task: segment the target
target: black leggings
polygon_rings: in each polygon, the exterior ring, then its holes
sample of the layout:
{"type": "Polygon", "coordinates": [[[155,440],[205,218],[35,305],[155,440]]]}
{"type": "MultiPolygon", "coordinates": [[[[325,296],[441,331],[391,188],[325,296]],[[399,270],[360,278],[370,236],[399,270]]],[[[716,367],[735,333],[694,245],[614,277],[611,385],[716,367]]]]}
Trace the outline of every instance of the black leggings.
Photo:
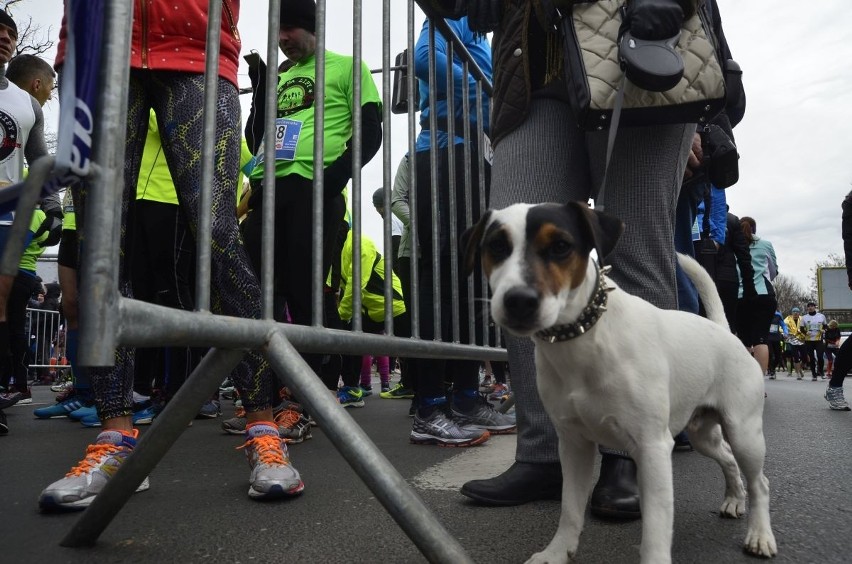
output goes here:
{"type": "MultiPolygon", "coordinates": [[[[195,306],[195,239],[190,231],[186,216],[178,205],[150,200],[136,200],[131,206],[129,217],[132,227],[130,239],[130,253],[132,284],[135,298],[146,302],[183,310],[192,311],[195,306]]],[[[144,395],[151,395],[154,388],[163,391],[166,399],[172,398],[201,360],[206,349],[195,347],[147,347],[136,349],[134,390],[144,395]]]]}
{"type": "Polygon", "coordinates": [[[771,373],[775,372],[777,367],[782,365],[782,358],[781,341],[768,341],[769,353],[769,358],[768,369],[771,373]]]}
{"type": "Polygon", "coordinates": [[[822,374],[824,373],[824,360],[823,355],[824,349],[824,345],[822,341],[806,341],[804,345],[805,350],[810,359],[810,368],[813,375],[822,374]]]}
{"type": "Polygon", "coordinates": [[[852,338],[847,338],[836,353],[831,379],[829,383],[829,387],[842,387],[846,376],[852,367],[852,338]]]}
{"type": "MultiPolygon", "coordinates": [[[[196,232],[200,177],[200,155],[203,133],[204,75],[131,69],[130,75],[124,176],[125,188],[122,201],[121,246],[119,265],[119,289],[123,296],[132,297],[128,262],[125,257],[128,206],[135,193],[151,107],[157,115],[164,155],[169,166],[181,206],[187,217],[192,233],[196,232]]],[[[247,318],[260,318],[260,288],[239,237],[235,206],[241,137],[240,108],[236,87],[220,77],[218,87],[215,158],[212,203],[211,310],[215,313],[247,318]]],[[[111,368],[90,369],[91,380],[98,402],[99,415],[104,419],[132,414],[134,351],[127,346],[116,349],[116,365],[111,368]]],[[[273,376],[265,359],[256,351],[249,351],[231,375],[247,411],[260,411],[271,407],[277,392],[273,376]]],[[[78,224],[85,226],[86,186],[78,186],[73,195],[78,224]]],[[[80,232],[81,248],[85,249],[86,230],[80,232]]]]}
{"type": "MultiPolygon", "coordinates": [[[[416,154],[417,202],[418,240],[420,249],[419,288],[420,337],[425,340],[439,339],[445,342],[453,342],[451,296],[453,288],[451,279],[450,196],[449,190],[450,172],[447,149],[440,149],[437,155],[437,175],[439,219],[438,223],[440,267],[440,278],[436,280],[432,253],[433,243],[431,226],[433,225],[432,210],[430,151],[420,152],[416,154]],[[440,288],[440,323],[436,333],[434,310],[434,289],[436,285],[440,288]]],[[[452,382],[456,390],[467,389],[478,389],[478,361],[453,359],[425,359],[419,362],[417,392],[421,400],[443,396],[446,382],[452,382]]],[[[481,342],[483,333],[482,315],[479,307],[482,303],[479,283],[474,285],[474,311],[469,311],[467,280],[464,276],[464,260],[457,256],[459,277],[458,283],[460,332],[459,339],[461,343],[473,342],[467,321],[473,315],[476,342],[481,342]]],[[[465,225],[465,161],[462,145],[455,145],[455,162],[456,212],[458,242],[465,225]]],[[[473,209],[472,219],[475,223],[479,218],[479,180],[478,167],[470,168],[473,209]]],[[[490,182],[490,167],[486,164],[485,177],[486,190],[490,182]]],[[[476,149],[471,147],[473,163],[477,162],[476,149]]],[[[473,275],[475,280],[480,280],[478,264],[473,275]]]]}
{"type": "MultiPolygon", "coordinates": [[[[276,178],[275,215],[274,282],[275,294],[284,298],[293,323],[303,325],[312,325],[312,270],[314,262],[312,236],[314,231],[313,210],[313,181],[297,175],[276,178]]],[[[261,272],[262,196],[262,186],[258,183],[253,185],[249,212],[241,227],[247,250],[256,272],[261,272]]],[[[337,237],[345,211],[345,204],[342,194],[324,200],[323,211],[323,242],[322,273],[329,273],[334,256],[337,237]]],[[[322,354],[302,354],[303,358],[318,375],[322,373],[322,354]]],[[[328,326],[329,319],[324,316],[323,323],[328,326]]],[[[334,390],[338,380],[334,377],[334,390]]],[[[332,385],[328,380],[327,387],[332,385]]]]}

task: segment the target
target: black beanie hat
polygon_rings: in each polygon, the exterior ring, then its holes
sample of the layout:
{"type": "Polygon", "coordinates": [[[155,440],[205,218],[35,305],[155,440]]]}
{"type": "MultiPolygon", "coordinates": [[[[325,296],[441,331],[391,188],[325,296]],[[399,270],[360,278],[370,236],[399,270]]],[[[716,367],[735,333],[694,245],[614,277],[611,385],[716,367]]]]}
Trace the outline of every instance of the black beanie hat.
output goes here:
{"type": "Polygon", "coordinates": [[[384,207],[384,188],[379,188],[372,194],[372,200],[375,207],[384,207]]]}
{"type": "Polygon", "coordinates": [[[17,27],[14,21],[10,15],[4,10],[0,9],[0,24],[6,25],[14,30],[16,38],[18,36],[18,32],[17,27]]]}
{"type": "Polygon", "coordinates": [[[315,34],[316,5],[314,0],[282,0],[280,7],[280,27],[298,27],[315,34]]]}

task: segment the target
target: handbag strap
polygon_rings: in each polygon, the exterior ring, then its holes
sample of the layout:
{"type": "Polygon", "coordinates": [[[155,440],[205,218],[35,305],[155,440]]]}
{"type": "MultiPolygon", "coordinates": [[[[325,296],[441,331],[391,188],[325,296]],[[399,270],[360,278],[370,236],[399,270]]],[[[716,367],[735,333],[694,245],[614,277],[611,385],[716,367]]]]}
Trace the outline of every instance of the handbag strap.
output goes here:
{"type": "Polygon", "coordinates": [[[621,111],[623,107],[624,93],[627,83],[626,74],[623,74],[619,84],[608,130],[607,147],[604,168],[601,183],[595,198],[595,210],[604,211],[604,195],[609,165],[610,163],[619,124],[621,111]]]}

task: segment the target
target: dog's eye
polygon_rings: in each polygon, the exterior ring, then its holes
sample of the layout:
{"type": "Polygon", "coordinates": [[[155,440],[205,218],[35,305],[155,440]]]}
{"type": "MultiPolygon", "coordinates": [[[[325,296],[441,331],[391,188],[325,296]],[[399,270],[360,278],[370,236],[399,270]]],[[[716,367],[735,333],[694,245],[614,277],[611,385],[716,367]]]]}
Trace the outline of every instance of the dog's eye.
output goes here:
{"type": "Polygon", "coordinates": [[[512,251],[511,245],[503,238],[497,237],[489,240],[486,244],[487,251],[491,256],[493,260],[498,261],[503,260],[510,256],[512,251]]]}
{"type": "Polygon", "coordinates": [[[572,253],[573,245],[569,242],[563,239],[559,239],[552,242],[548,249],[548,254],[550,258],[558,260],[567,258],[572,253]]]}

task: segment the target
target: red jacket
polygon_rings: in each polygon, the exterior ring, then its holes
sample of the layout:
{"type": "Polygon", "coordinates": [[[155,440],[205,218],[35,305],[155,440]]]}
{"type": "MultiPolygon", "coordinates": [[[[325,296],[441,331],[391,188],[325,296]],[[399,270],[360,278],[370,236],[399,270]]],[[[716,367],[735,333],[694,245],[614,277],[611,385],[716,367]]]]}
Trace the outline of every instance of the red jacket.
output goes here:
{"type": "MultiPolygon", "coordinates": [[[[205,71],[205,53],[208,0],[135,0],[134,5],[130,68],[177,71],[201,74],[205,71]]],[[[237,73],[241,43],[238,28],[240,0],[223,0],[220,36],[220,56],[219,75],[237,86],[237,73]]],[[[65,22],[63,18],[56,62],[57,68],[64,59],[66,37],[65,22]]]]}

